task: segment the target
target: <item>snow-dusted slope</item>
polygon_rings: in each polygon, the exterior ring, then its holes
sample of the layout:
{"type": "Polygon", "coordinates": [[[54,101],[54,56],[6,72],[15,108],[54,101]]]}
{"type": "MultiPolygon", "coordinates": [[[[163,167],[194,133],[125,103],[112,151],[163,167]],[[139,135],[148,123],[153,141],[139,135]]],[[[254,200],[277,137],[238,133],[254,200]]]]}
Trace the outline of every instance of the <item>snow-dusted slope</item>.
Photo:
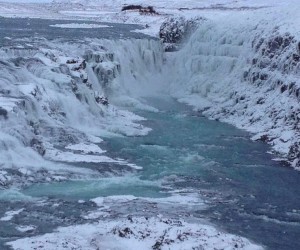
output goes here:
{"type": "Polygon", "coordinates": [[[300,137],[299,128],[300,60],[300,31],[299,26],[300,22],[298,14],[299,8],[294,9],[288,8],[276,8],[268,10],[257,10],[253,12],[246,12],[236,13],[203,23],[182,50],[178,53],[172,65],[179,70],[177,77],[173,79],[172,93],[182,100],[195,106],[210,117],[231,123],[255,133],[254,139],[262,139],[273,145],[275,150],[288,157],[293,166],[298,166],[299,156],[299,145],[300,137]]]}

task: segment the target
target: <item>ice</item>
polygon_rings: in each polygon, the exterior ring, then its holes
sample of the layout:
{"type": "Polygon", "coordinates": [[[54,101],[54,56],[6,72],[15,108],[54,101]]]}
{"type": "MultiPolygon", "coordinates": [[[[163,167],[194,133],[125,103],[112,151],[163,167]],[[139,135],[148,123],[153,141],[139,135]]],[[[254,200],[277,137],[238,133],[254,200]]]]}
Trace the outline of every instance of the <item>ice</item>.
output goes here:
{"type": "Polygon", "coordinates": [[[111,26],[105,25],[94,24],[80,23],[70,23],[68,24],[58,24],[50,25],[50,27],[61,28],[69,28],[74,29],[79,28],[83,29],[82,28],[88,29],[101,28],[108,28],[111,26]]]}
{"type": "Polygon", "coordinates": [[[11,221],[9,220],[13,219],[14,216],[19,214],[25,209],[18,209],[20,210],[9,211],[5,212],[5,215],[4,216],[0,218],[0,221],[11,221]]]}
{"type": "Polygon", "coordinates": [[[90,144],[78,143],[80,144],[69,145],[64,148],[76,151],[80,151],[86,154],[101,154],[106,152],[106,151],[101,149],[100,147],[95,144],[90,144]]]}
{"type": "Polygon", "coordinates": [[[120,159],[116,160],[107,156],[90,154],[89,150],[87,155],[85,151],[84,154],[80,154],[71,152],[60,151],[53,148],[48,148],[45,157],[46,159],[55,161],[64,162],[77,163],[75,162],[84,163],[115,163],[115,164],[127,166],[132,168],[138,170],[142,169],[142,167],[135,165],[137,164],[130,163],[122,159],[120,159]]]}
{"type": "Polygon", "coordinates": [[[35,230],[36,228],[36,226],[30,225],[20,225],[16,227],[17,230],[23,233],[27,232],[31,232],[35,230]]]}
{"type": "Polygon", "coordinates": [[[117,195],[113,196],[105,197],[100,197],[90,200],[94,202],[99,206],[102,206],[104,203],[109,202],[107,203],[116,202],[125,202],[132,201],[139,198],[132,195],[117,195]]]}
{"type": "Polygon", "coordinates": [[[93,155],[81,154],[77,154],[70,152],[64,152],[56,150],[52,150],[48,149],[47,152],[46,157],[49,159],[57,161],[66,162],[81,162],[106,163],[118,163],[120,162],[112,159],[112,158],[105,156],[93,155]]]}

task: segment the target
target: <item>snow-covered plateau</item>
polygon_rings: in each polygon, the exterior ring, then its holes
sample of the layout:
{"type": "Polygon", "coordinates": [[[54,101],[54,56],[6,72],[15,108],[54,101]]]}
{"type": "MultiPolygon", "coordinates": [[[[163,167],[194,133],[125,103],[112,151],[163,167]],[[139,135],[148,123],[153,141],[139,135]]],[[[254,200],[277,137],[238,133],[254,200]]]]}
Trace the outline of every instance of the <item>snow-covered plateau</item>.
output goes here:
{"type": "MultiPolygon", "coordinates": [[[[260,140],[272,145],[272,153],[277,160],[286,162],[295,169],[300,170],[300,5],[298,0],[291,0],[280,3],[253,0],[235,1],[226,0],[200,1],[185,0],[181,1],[155,0],[150,3],[139,0],[108,0],[84,1],[59,0],[30,3],[19,1],[0,1],[0,16],[4,18],[23,18],[30,25],[30,18],[50,19],[49,28],[71,30],[75,34],[77,29],[99,30],[112,28],[109,23],[139,24],[143,28],[131,31],[152,35],[154,39],[105,39],[82,37],[73,40],[60,38],[49,40],[36,33],[33,37],[1,37],[0,46],[0,190],[13,191],[38,183],[53,183],[68,180],[85,180],[134,174],[144,169],[129,159],[115,157],[104,147],[110,138],[146,136],[152,129],[145,126],[145,118],[134,113],[139,109],[155,113],[160,111],[149,104],[144,97],[161,96],[170,96],[193,107],[197,113],[251,132],[253,140],[260,140]]],[[[64,224],[51,234],[35,235],[36,225],[20,225],[16,228],[20,233],[33,232],[32,237],[19,237],[7,244],[15,249],[263,249],[257,245],[244,238],[218,230],[204,221],[194,221],[186,211],[192,207],[204,205],[201,198],[183,194],[163,198],[145,198],[133,196],[108,196],[77,202],[82,206],[90,206],[94,208],[83,212],[76,225],[64,224]],[[186,215],[174,220],[179,213],[186,215]]],[[[0,220],[6,222],[27,212],[23,206],[13,209],[7,209],[0,220]]],[[[59,202],[52,207],[63,205],[59,202]]]]}

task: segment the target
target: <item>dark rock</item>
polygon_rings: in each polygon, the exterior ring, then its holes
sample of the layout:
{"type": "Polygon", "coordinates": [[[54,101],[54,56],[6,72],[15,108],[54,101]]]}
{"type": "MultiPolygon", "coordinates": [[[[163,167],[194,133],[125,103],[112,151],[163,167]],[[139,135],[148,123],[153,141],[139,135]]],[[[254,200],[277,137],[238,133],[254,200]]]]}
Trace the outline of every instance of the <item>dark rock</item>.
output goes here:
{"type": "Polygon", "coordinates": [[[295,92],[296,97],[299,98],[300,94],[300,89],[298,88],[295,92]]]}
{"type": "Polygon", "coordinates": [[[127,5],[123,6],[121,11],[135,10],[142,14],[157,14],[155,15],[159,14],[159,13],[155,11],[153,6],[150,6],[144,7],[140,5],[127,5]]]}
{"type": "Polygon", "coordinates": [[[296,162],[296,165],[293,167],[300,167],[300,142],[295,142],[290,148],[288,155],[288,160],[291,162],[296,162]]]}
{"type": "Polygon", "coordinates": [[[299,62],[300,60],[300,55],[295,54],[294,53],[292,57],[295,62],[299,62]]]}
{"type": "Polygon", "coordinates": [[[5,95],[9,95],[11,92],[11,90],[3,89],[1,89],[0,92],[0,94],[5,95]]]}
{"type": "Polygon", "coordinates": [[[132,10],[138,10],[142,8],[142,6],[140,5],[126,5],[122,7],[121,11],[132,10]]]}
{"type": "Polygon", "coordinates": [[[257,140],[264,142],[268,142],[269,141],[269,137],[267,135],[263,135],[257,140]]]}
{"type": "Polygon", "coordinates": [[[96,96],[95,99],[96,102],[101,104],[105,106],[108,106],[109,102],[108,103],[108,98],[106,97],[100,96],[96,96]]]}
{"type": "Polygon", "coordinates": [[[8,114],[7,110],[1,107],[0,108],[0,116],[2,116],[6,119],[8,119],[8,114]]]}
{"type": "Polygon", "coordinates": [[[263,81],[268,79],[268,75],[264,73],[260,74],[260,80],[262,80],[263,81]]]}
{"type": "Polygon", "coordinates": [[[261,104],[265,103],[265,99],[264,98],[260,98],[257,100],[257,104],[261,104]]]}
{"type": "Polygon", "coordinates": [[[46,152],[46,150],[43,145],[42,142],[35,138],[33,138],[30,142],[30,146],[42,156],[44,156],[46,152]]]}
{"type": "Polygon", "coordinates": [[[276,81],[277,86],[279,86],[283,85],[283,81],[279,80],[276,81]]]}
{"type": "Polygon", "coordinates": [[[69,64],[74,64],[78,62],[79,61],[77,61],[74,59],[69,59],[71,60],[67,60],[66,63],[69,64]]]}
{"type": "Polygon", "coordinates": [[[252,65],[256,65],[258,61],[258,59],[257,58],[253,58],[252,61],[252,65]]]}
{"type": "Polygon", "coordinates": [[[248,78],[249,72],[250,71],[244,71],[243,76],[244,80],[246,80],[248,78]]]}
{"type": "Polygon", "coordinates": [[[123,229],[116,227],[117,228],[113,228],[112,233],[116,235],[117,235],[122,238],[126,238],[130,237],[129,235],[133,234],[133,231],[128,227],[127,227],[123,229]]]}
{"type": "Polygon", "coordinates": [[[86,61],[84,59],[80,65],[81,68],[84,69],[86,68],[86,61]]]}
{"type": "Polygon", "coordinates": [[[280,91],[281,89],[281,93],[285,92],[288,88],[288,86],[284,84],[282,85],[280,91]]]}
{"type": "Polygon", "coordinates": [[[206,19],[201,18],[188,20],[183,17],[176,18],[172,17],[163,22],[160,28],[159,35],[160,38],[163,43],[168,45],[167,49],[171,52],[170,48],[175,48],[170,46],[170,44],[173,44],[178,45],[183,42],[184,39],[188,38],[190,34],[192,34],[201,22],[205,20],[206,19]]]}

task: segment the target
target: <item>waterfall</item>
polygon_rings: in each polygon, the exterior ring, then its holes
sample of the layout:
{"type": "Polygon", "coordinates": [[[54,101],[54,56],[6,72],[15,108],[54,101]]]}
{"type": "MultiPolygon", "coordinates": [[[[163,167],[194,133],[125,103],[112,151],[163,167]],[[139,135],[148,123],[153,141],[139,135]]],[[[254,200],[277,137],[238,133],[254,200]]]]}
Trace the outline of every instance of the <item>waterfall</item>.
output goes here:
{"type": "MultiPolygon", "coordinates": [[[[172,95],[202,111],[208,117],[230,123],[240,128],[246,129],[255,134],[254,139],[260,139],[268,142],[273,145],[275,150],[285,156],[290,155],[292,149],[298,147],[300,137],[299,128],[299,119],[300,84],[299,80],[300,72],[300,37],[299,30],[294,30],[282,13],[277,10],[266,14],[264,11],[248,14],[242,13],[217,19],[213,21],[203,22],[184,47],[176,56],[171,58],[168,63],[173,75],[170,85],[172,95]],[[277,19],[284,16],[286,19],[277,19]]],[[[295,166],[298,161],[295,155],[290,159],[295,166]]]]}
{"type": "MultiPolygon", "coordinates": [[[[155,92],[163,83],[156,80],[164,62],[164,57],[161,44],[154,40],[124,40],[118,41],[93,39],[85,43],[51,42],[42,40],[35,49],[7,47],[0,48],[1,59],[0,76],[0,105],[1,133],[0,137],[1,169],[13,175],[15,170],[26,168],[32,171],[39,171],[43,169],[53,169],[53,165],[46,160],[56,160],[61,161],[61,149],[67,150],[68,145],[84,142],[89,143],[98,143],[102,141],[101,136],[114,135],[145,135],[151,130],[138,123],[142,118],[123,108],[128,106],[149,109],[155,111],[155,109],[144,104],[139,97],[155,92]]],[[[109,160],[103,157],[101,159],[109,160]]]]}
{"type": "Polygon", "coordinates": [[[226,15],[214,20],[201,22],[200,26],[179,52],[164,53],[162,45],[156,40],[109,40],[87,39],[83,42],[64,42],[40,40],[32,48],[6,47],[0,48],[0,86],[1,152],[5,160],[3,168],[10,168],[23,163],[20,159],[17,164],[13,159],[30,158],[37,162],[47,157],[58,146],[64,148],[70,144],[85,142],[99,142],[101,135],[145,135],[151,130],[137,123],[144,119],[125,109],[133,107],[157,111],[144,102],[143,97],[151,95],[170,94],[179,100],[192,105],[208,117],[230,123],[254,133],[253,139],[265,140],[274,146],[275,150],[290,158],[295,167],[298,161],[299,134],[300,62],[299,32],[291,29],[284,19],[276,26],[272,24],[272,20],[281,14],[275,11],[268,14],[257,11],[246,15],[242,12],[231,17],[226,15]],[[21,155],[21,150],[12,150],[11,144],[15,148],[25,147],[28,153],[21,155]],[[241,23],[236,23],[237,18],[241,23]]]}

